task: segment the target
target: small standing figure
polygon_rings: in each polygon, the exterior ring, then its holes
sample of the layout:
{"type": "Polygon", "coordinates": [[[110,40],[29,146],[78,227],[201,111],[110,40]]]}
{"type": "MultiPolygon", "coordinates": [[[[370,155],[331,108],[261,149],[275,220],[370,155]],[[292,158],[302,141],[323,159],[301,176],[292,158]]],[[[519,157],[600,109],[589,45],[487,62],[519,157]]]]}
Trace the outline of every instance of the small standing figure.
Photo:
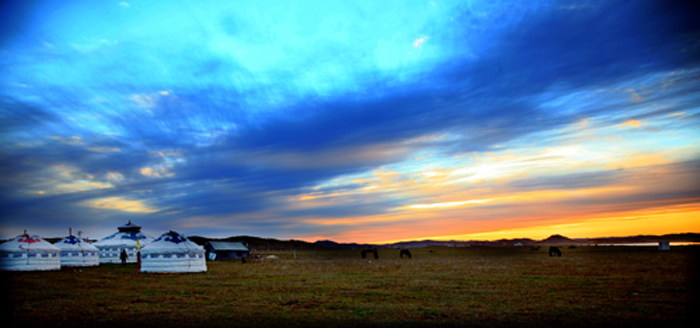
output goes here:
{"type": "Polygon", "coordinates": [[[122,261],[122,266],[125,266],[128,258],[127,252],[123,249],[120,255],[121,263],[122,261]]]}

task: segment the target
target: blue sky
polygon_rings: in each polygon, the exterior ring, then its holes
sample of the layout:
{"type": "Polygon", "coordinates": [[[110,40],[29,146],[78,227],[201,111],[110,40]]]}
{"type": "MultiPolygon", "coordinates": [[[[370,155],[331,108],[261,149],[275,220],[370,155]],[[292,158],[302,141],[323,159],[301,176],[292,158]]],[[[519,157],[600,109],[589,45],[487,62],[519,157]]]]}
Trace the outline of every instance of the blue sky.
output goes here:
{"type": "Polygon", "coordinates": [[[700,231],[699,131],[700,91],[700,28],[697,6],[685,1],[541,1],[172,1],[19,1],[3,4],[0,40],[0,206],[0,236],[8,238],[27,230],[46,236],[63,236],[69,227],[99,239],[130,219],[155,236],[170,229],[189,235],[220,237],[243,234],[280,238],[372,242],[427,238],[492,239],[507,237],[543,238],[556,232],[575,237],[700,231]]]}

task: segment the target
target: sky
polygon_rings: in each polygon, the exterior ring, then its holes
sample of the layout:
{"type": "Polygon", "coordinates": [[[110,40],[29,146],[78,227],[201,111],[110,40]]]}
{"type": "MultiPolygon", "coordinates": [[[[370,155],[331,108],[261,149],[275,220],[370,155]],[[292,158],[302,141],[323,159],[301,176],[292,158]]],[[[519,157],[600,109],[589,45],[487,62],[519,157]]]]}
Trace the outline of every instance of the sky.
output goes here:
{"type": "Polygon", "coordinates": [[[243,235],[312,241],[328,239],[340,242],[391,242],[405,240],[494,240],[504,238],[544,238],[557,233],[571,238],[700,232],[700,19],[700,7],[687,1],[129,1],[8,1],[0,7],[0,238],[11,238],[26,231],[46,237],[67,236],[69,228],[89,238],[102,239],[130,220],[155,237],[169,230],[214,238],[243,235]]]}

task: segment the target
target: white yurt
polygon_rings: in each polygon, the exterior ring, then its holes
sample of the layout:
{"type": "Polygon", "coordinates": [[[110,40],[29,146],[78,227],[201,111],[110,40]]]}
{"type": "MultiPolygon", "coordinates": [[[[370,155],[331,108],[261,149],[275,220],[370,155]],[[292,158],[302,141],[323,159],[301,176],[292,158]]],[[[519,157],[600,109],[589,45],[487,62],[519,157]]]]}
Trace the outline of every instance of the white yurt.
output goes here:
{"type": "Polygon", "coordinates": [[[37,235],[29,235],[25,233],[7,241],[0,245],[0,270],[23,271],[37,271],[60,270],[60,249],[56,247],[37,235]]]}
{"type": "Polygon", "coordinates": [[[54,246],[58,247],[61,251],[61,257],[60,262],[61,266],[87,267],[99,265],[99,249],[86,241],[86,240],[71,235],[56,242],[54,246]]]}
{"type": "Polygon", "coordinates": [[[141,268],[140,272],[166,272],[170,273],[193,272],[207,272],[204,248],[189,240],[185,236],[173,231],[169,231],[144,247],[141,252],[142,256],[141,268]]]}
{"type": "Polygon", "coordinates": [[[130,222],[122,226],[118,227],[118,232],[104,238],[93,244],[93,245],[99,249],[99,263],[121,263],[120,254],[122,250],[126,250],[128,256],[127,263],[137,263],[138,246],[142,248],[153,240],[154,238],[141,232],[141,227],[130,222]]]}

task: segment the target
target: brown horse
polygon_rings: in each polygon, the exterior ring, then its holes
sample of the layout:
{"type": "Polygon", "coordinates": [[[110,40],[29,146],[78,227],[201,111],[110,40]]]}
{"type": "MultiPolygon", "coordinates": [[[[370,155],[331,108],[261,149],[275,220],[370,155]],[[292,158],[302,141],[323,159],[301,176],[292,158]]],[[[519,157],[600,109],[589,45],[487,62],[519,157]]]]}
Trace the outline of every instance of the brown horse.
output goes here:
{"type": "Polygon", "coordinates": [[[560,257],[562,254],[561,250],[558,247],[552,246],[549,249],[549,256],[551,257],[555,255],[560,257]]]}
{"type": "Polygon", "coordinates": [[[362,250],[361,253],[362,258],[365,259],[367,253],[373,253],[375,259],[379,259],[378,251],[376,249],[372,248],[370,249],[362,250]]]}

